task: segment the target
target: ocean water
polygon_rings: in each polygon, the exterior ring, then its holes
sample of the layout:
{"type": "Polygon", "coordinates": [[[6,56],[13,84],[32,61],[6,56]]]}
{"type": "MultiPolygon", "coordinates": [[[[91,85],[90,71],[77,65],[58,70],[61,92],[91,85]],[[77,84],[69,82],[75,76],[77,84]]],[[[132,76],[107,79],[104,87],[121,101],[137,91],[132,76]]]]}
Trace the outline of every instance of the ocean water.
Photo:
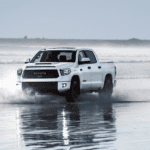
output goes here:
{"type": "MultiPolygon", "coordinates": [[[[123,48],[117,47],[86,47],[88,48],[92,48],[96,53],[98,57],[100,62],[108,62],[112,61],[116,63],[121,62],[150,62],[150,53],[149,48],[137,48],[131,47],[127,48],[121,47],[123,48]]],[[[25,59],[30,58],[31,58],[40,50],[46,48],[54,48],[51,46],[47,47],[41,46],[27,46],[23,45],[25,46],[0,46],[0,64],[7,64],[14,63],[12,64],[24,63],[25,59]]],[[[81,47],[76,47],[79,48],[83,48],[81,47]]],[[[57,45],[56,47],[58,47],[57,45]]],[[[60,45],[59,47],[61,47],[60,45]]]]}
{"type": "MultiPolygon", "coordinates": [[[[63,97],[39,95],[38,96],[26,97],[20,90],[16,88],[16,71],[24,64],[18,64],[18,58],[20,54],[17,52],[15,58],[16,62],[11,63],[5,62],[4,64],[0,64],[0,133],[1,136],[0,141],[0,150],[17,150],[48,149],[71,150],[83,149],[122,150],[134,149],[141,150],[149,150],[150,144],[150,94],[150,65],[147,60],[143,62],[139,61],[130,62],[128,57],[128,62],[124,62],[116,61],[117,73],[117,85],[114,89],[112,99],[105,101],[99,98],[97,93],[81,95],[77,101],[73,103],[67,103],[63,97]]],[[[27,55],[22,56],[26,57],[27,55]]]]}

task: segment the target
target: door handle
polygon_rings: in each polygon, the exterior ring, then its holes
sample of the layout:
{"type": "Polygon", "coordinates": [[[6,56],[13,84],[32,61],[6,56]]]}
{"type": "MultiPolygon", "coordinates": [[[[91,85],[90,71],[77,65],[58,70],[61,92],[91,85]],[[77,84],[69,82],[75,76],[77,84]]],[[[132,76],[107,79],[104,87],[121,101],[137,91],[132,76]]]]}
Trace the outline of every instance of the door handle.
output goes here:
{"type": "Polygon", "coordinates": [[[99,69],[101,69],[101,66],[98,66],[99,69]]]}
{"type": "Polygon", "coordinates": [[[91,69],[91,67],[88,67],[88,69],[91,69]]]}

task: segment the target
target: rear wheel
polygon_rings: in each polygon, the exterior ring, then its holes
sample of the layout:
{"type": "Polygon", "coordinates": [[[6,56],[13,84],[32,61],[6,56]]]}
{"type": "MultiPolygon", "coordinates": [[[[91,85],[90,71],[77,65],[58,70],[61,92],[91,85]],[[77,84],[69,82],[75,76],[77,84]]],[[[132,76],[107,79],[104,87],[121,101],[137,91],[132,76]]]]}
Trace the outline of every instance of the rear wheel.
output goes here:
{"type": "Polygon", "coordinates": [[[100,98],[105,99],[111,99],[111,98],[113,91],[112,79],[110,78],[106,78],[105,81],[103,89],[100,91],[99,90],[99,94],[100,98]]]}
{"type": "Polygon", "coordinates": [[[80,91],[79,82],[75,80],[73,80],[71,84],[70,90],[68,92],[66,96],[66,98],[67,102],[74,102],[78,97],[80,93],[80,91]]]}

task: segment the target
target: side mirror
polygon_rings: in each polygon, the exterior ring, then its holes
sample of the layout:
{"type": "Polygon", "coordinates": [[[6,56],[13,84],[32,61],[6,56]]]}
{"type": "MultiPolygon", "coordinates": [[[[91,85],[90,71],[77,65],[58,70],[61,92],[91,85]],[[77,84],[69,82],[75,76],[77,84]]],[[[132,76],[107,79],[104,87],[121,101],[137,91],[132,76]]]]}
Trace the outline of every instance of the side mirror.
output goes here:
{"type": "Polygon", "coordinates": [[[25,60],[25,64],[30,63],[30,58],[29,58],[25,60]]]}
{"type": "Polygon", "coordinates": [[[90,59],[88,58],[83,58],[79,61],[79,65],[80,64],[90,63],[90,59]]]}

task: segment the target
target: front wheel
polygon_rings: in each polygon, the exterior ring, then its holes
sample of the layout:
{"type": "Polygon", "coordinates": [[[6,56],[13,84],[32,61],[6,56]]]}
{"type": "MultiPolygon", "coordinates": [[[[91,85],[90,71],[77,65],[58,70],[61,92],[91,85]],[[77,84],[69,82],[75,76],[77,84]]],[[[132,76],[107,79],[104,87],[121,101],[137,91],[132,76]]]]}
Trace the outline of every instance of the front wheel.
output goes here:
{"type": "Polygon", "coordinates": [[[111,99],[111,98],[113,91],[112,79],[110,78],[106,78],[105,81],[103,89],[100,91],[99,90],[99,94],[100,98],[105,99],[111,99]]]}
{"type": "Polygon", "coordinates": [[[67,102],[73,102],[77,99],[80,94],[80,90],[79,83],[75,80],[73,80],[71,84],[70,90],[68,92],[66,96],[66,98],[67,102]]]}

